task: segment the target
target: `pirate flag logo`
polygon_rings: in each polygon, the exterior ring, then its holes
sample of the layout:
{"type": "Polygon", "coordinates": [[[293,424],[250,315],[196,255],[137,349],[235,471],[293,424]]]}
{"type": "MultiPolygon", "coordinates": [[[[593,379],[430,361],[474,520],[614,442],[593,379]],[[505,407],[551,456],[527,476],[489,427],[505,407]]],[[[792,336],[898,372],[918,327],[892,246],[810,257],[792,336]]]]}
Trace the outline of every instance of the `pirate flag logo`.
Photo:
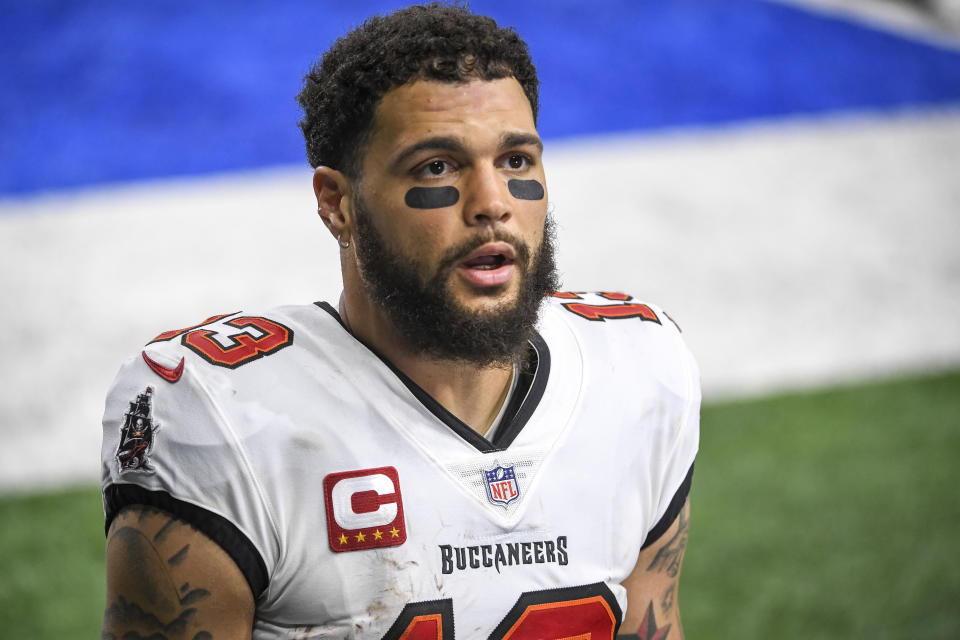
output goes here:
{"type": "Polygon", "coordinates": [[[129,411],[124,414],[124,422],[121,428],[121,435],[120,442],[116,456],[119,463],[120,471],[131,470],[151,470],[147,457],[152,448],[159,425],[154,423],[151,416],[153,387],[147,387],[144,393],[138,394],[137,399],[129,403],[129,411]]]}

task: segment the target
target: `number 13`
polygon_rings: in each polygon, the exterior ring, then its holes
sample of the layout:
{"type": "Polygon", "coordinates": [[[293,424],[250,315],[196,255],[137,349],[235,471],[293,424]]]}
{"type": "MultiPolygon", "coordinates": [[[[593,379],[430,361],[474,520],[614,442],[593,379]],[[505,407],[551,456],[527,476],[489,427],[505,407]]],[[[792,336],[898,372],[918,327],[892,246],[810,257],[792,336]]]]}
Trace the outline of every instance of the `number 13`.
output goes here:
{"type": "MultiPolygon", "coordinates": [[[[576,587],[525,592],[490,635],[488,640],[613,640],[621,621],[622,613],[614,595],[603,582],[576,587]]],[[[382,640],[454,640],[452,599],[439,600],[407,604],[382,640]]]]}

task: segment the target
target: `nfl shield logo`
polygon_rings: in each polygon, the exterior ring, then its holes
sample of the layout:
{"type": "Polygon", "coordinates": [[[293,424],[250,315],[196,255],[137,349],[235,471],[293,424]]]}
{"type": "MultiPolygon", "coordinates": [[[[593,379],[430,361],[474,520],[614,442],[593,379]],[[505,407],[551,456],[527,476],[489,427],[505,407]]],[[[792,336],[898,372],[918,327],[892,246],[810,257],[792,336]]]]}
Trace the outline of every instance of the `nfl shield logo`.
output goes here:
{"type": "Polygon", "coordinates": [[[492,469],[484,471],[485,481],[488,498],[493,504],[500,504],[505,507],[513,501],[520,497],[519,487],[516,477],[514,466],[504,467],[498,465],[492,469]]]}

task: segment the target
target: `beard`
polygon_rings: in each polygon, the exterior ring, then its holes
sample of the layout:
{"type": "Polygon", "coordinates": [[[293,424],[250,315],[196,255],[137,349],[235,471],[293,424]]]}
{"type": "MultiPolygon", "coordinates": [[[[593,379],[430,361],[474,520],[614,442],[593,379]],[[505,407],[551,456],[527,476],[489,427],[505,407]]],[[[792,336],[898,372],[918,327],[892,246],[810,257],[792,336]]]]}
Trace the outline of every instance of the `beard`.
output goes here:
{"type": "Polygon", "coordinates": [[[555,228],[550,215],[545,220],[542,242],[535,252],[519,237],[502,229],[488,227],[462,243],[445,251],[432,275],[422,276],[415,261],[390,249],[374,226],[361,198],[355,199],[355,248],[360,272],[369,296],[386,314],[409,348],[418,354],[432,359],[461,362],[486,367],[519,362],[534,331],[540,308],[545,297],[560,288],[555,259],[555,228]],[[484,244],[494,241],[509,242],[515,249],[514,268],[519,271],[520,282],[516,300],[504,301],[491,309],[471,310],[459,305],[450,289],[451,275],[467,255],[484,244]]]}

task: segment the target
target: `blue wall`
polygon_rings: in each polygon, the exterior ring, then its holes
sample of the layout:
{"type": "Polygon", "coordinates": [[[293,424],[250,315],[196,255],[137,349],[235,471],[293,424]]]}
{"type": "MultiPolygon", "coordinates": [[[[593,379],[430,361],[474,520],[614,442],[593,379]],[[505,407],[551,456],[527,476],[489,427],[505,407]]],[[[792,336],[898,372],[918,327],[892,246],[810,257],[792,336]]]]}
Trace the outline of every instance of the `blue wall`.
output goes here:
{"type": "MultiPolygon", "coordinates": [[[[41,0],[0,4],[0,195],[96,183],[304,162],[295,97],[308,65],[339,35],[369,14],[395,7],[397,2],[353,2],[349,8],[312,0],[281,2],[240,2],[223,0],[135,3],[118,0],[95,2],[41,0]]],[[[475,1],[471,7],[518,28],[530,45],[542,79],[541,134],[550,137],[716,123],[800,113],[909,107],[960,101],[960,54],[781,5],[754,0],[590,1],[508,2],[475,1]]]]}

